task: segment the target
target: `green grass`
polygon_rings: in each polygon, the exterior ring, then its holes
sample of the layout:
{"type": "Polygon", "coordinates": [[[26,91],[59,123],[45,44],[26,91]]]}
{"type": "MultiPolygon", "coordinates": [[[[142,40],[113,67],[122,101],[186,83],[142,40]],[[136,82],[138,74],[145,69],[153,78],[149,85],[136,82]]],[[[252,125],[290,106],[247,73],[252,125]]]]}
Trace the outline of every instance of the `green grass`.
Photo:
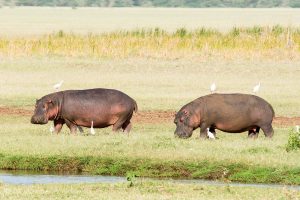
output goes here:
{"type": "Polygon", "coordinates": [[[207,186],[199,184],[184,184],[168,182],[154,181],[146,181],[141,180],[132,187],[128,187],[128,183],[114,184],[55,184],[33,185],[26,186],[22,185],[10,185],[2,184],[0,187],[0,198],[9,200],[12,199],[89,199],[150,199],[217,199],[223,200],[236,199],[246,199],[244,200],[261,199],[279,200],[288,199],[296,199],[300,198],[300,192],[284,188],[273,189],[267,188],[236,187],[232,186],[207,186]]]}
{"type": "Polygon", "coordinates": [[[209,88],[211,83],[215,81],[217,85],[217,91],[221,93],[231,93],[236,92],[247,93],[251,93],[254,86],[260,81],[261,83],[261,89],[258,95],[270,102],[273,106],[277,116],[300,116],[300,92],[300,80],[298,77],[300,62],[291,60],[276,61],[237,60],[229,61],[218,57],[203,59],[202,57],[189,59],[154,59],[140,58],[118,59],[87,59],[47,57],[45,58],[23,58],[15,59],[3,58],[0,62],[0,105],[7,106],[15,106],[29,109],[33,109],[35,99],[39,98],[49,93],[53,92],[53,85],[61,80],[65,80],[61,90],[72,89],[82,89],[99,87],[110,88],[115,88],[125,92],[138,101],[139,110],[178,110],[186,103],[199,97],[210,93],[209,88]]]}
{"type": "Polygon", "coordinates": [[[247,139],[247,134],[232,134],[218,133],[220,139],[215,141],[200,141],[197,130],[192,138],[185,140],[174,138],[173,132],[175,127],[171,124],[135,124],[133,131],[129,137],[120,133],[112,133],[110,129],[97,129],[97,136],[80,136],[68,135],[69,130],[65,127],[61,135],[49,135],[49,125],[41,126],[31,125],[28,118],[3,116],[1,120],[0,153],[0,168],[11,169],[22,169],[48,171],[54,170],[59,171],[83,171],[93,174],[120,175],[124,176],[130,172],[139,176],[156,177],[179,177],[213,179],[255,183],[271,183],[300,184],[300,173],[299,162],[295,158],[299,157],[300,151],[286,152],[285,147],[290,129],[284,128],[276,128],[274,139],[268,140],[262,135],[256,140],[247,139]]]}

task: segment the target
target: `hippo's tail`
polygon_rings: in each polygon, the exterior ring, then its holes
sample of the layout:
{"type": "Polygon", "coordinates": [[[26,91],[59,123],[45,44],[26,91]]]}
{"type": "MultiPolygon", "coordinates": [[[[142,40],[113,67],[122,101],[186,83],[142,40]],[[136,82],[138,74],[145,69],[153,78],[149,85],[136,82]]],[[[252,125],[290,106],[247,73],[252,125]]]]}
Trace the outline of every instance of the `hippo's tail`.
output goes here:
{"type": "Polygon", "coordinates": [[[134,111],[135,113],[138,112],[138,106],[135,100],[133,100],[134,106],[134,111]]]}
{"type": "Polygon", "coordinates": [[[275,112],[272,106],[271,105],[271,110],[273,115],[273,119],[275,116],[275,112]]]}
{"type": "Polygon", "coordinates": [[[272,120],[275,116],[275,112],[272,106],[272,105],[269,104],[270,109],[272,113],[272,120]]]}

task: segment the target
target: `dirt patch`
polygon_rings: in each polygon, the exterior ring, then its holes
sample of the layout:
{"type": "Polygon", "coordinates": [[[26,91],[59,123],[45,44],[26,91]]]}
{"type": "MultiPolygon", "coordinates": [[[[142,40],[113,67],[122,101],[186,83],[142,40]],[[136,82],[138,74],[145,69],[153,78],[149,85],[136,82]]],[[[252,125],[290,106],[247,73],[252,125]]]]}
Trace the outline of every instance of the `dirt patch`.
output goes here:
{"type": "MultiPolygon", "coordinates": [[[[141,111],[137,113],[136,113],[133,118],[133,122],[144,123],[173,123],[175,113],[177,112],[175,111],[141,111]]],[[[276,126],[289,126],[300,125],[300,117],[275,117],[274,121],[273,119],[273,124],[276,126]]]]}
{"type": "Polygon", "coordinates": [[[3,115],[19,115],[28,116],[32,114],[32,112],[33,111],[19,108],[4,107],[0,107],[0,114],[3,115]]]}
{"type": "MultiPolygon", "coordinates": [[[[176,111],[169,110],[167,111],[138,111],[140,112],[134,114],[133,119],[133,123],[145,123],[149,124],[162,123],[173,123],[174,117],[176,111]]],[[[273,124],[276,126],[289,126],[300,125],[300,117],[275,117],[273,124]]],[[[19,115],[28,116],[32,115],[33,111],[25,109],[8,107],[0,107],[0,114],[3,115],[19,115]]]]}
{"type": "Polygon", "coordinates": [[[273,119],[273,124],[277,126],[289,126],[300,125],[300,117],[275,117],[274,121],[273,119]]]}
{"type": "Polygon", "coordinates": [[[168,123],[173,123],[175,113],[177,112],[173,111],[139,111],[139,112],[134,114],[133,119],[133,123],[168,123]]]}

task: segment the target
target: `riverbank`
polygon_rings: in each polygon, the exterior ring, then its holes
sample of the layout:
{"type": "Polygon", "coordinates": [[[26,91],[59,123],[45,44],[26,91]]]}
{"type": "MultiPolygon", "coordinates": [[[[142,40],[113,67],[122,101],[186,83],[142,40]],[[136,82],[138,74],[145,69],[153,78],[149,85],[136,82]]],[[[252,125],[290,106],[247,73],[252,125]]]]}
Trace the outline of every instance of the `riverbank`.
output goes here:
{"type": "Polygon", "coordinates": [[[0,157],[0,169],[18,169],[42,171],[57,171],[84,172],[90,174],[120,176],[125,176],[129,174],[140,177],[153,177],[160,178],[164,177],[179,178],[204,179],[213,180],[230,181],[246,183],[277,183],[293,185],[300,185],[300,168],[283,167],[271,168],[273,167],[255,166],[237,163],[227,163],[215,162],[207,160],[197,161],[168,161],[145,159],[119,158],[103,157],[93,157],[89,156],[85,157],[52,156],[46,157],[25,156],[17,155],[2,155],[0,157]]]}
{"type": "Polygon", "coordinates": [[[193,184],[177,183],[166,181],[153,181],[141,180],[135,182],[130,188],[129,183],[105,184],[94,183],[88,184],[49,184],[25,185],[14,185],[0,184],[0,198],[8,200],[15,199],[66,199],[131,199],[160,199],[215,199],[219,200],[243,199],[247,200],[260,199],[296,199],[300,197],[300,192],[296,190],[292,190],[284,187],[282,188],[255,188],[251,187],[225,186],[211,186],[200,184],[193,184]]]}

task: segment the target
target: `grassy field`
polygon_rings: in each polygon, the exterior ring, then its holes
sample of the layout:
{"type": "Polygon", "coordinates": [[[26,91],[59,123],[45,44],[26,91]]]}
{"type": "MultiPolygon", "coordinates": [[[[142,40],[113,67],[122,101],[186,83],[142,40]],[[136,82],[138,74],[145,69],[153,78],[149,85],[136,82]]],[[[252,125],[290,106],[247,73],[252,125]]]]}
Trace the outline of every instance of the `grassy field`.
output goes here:
{"type": "MultiPolygon", "coordinates": [[[[257,182],[295,184],[300,184],[299,173],[299,151],[286,153],[285,147],[289,133],[293,127],[275,127],[275,137],[271,140],[265,140],[262,134],[258,140],[248,140],[245,134],[219,134],[220,139],[216,141],[202,141],[198,139],[198,131],[194,132],[194,137],[188,140],[174,139],[173,134],[175,127],[172,122],[140,123],[135,123],[132,135],[113,134],[110,129],[97,130],[97,137],[76,136],[68,135],[68,129],[64,128],[63,134],[56,136],[50,135],[49,130],[50,125],[44,126],[33,125],[29,123],[29,116],[9,115],[3,113],[1,117],[0,167],[11,169],[30,169],[37,170],[86,171],[92,174],[125,175],[130,172],[134,173],[140,176],[161,177],[181,177],[215,179],[245,182],[257,182]]],[[[268,61],[253,62],[247,61],[224,61],[210,59],[205,61],[195,59],[191,60],[182,58],[173,60],[163,59],[130,58],[126,59],[85,59],[49,57],[16,58],[12,59],[5,57],[0,64],[0,71],[1,93],[0,102],[1,106],[33,109],[34,100],[53,91],[52,85],[61,79],[65,81],[62,89],[78,89],[98,87],[116,88],[125,92],[137,100],[140,112],[148,110],[167,110],[176,111],[184,104],[198,97],[209,93],[209,86],[212,81],[217,81],[218,91],[226,93],[233,92],[251,93],[252,87],[260,81],[262,86],[259,96],[269,100],[278,116],[299,116],[299,93],[295,92],[299,89],[299,80],[297,76],[299,65],[298,61],[290,61],[286,60],[279,63],[268,61]]]]}
{"type": "Polygon", "coordinates": [[[172,199],[221,199],[219,200],[240,199],[250,200],[257,199],[268,199],[272,200],[291,199],[300,199],[300,192],[291,190],[284,188],[273,189],[263,188],[245,188],[226,186],[210,186],[183,184],[177,184],[169,182],[165,182],[141,181],[133,187],[129,187],[125,184],[69,184],[65,185],[57,184],[42,185],[18,186],[1,184],[0,189],[0,198],[9,200],[14,199],[92,199],[152,199],[157,199],[161,200],[172,199]]]}
{"type": "Polygon", "coordinates": [[[54,91],[52,86],[61,80],[65,80],[62,90],[69,89],[79,89],[99,87],[111,88],[115,88],[123,91],[137,100],[140,110],[179,110],[181,106],[190,101],[199,97],[210,93],[209,88],[210,84],[215,81],[217,85],[217,91],[223,93],[239,92],[244,93],[251,93],[253,86],[260,82],[262,86],[259,95],[269,101],[273,106],[277,116],[300,116],[299,105],[300,91],[300,79],[298,78],[300,62],[296,61],[286,60],[273,62],[271,61],[249,61],[237,60],[231,61],[211,58],[205,61],[201,59],[177,59],[173,60],[140,58],[120,59],[87,59],[45,57],[41,58],[3,58],[0,62],[0,105],[5,106],[23,107],[32,110],[35,99],[54,91]]]}
{"type": "Polygon", "coordinates": [[[286,152],[285,148],[290,128],[275,128],[276,134],[272,140],[266,140],[262,134],[258,140],[247,140],[247,134],[231,134],[219,133],[220,139],[215,141],[203,141],[198,139],[198,132],[195,132],[193,137],[187,140],[177,139],[173,137],[174,127],[173,123],[153,124],[136,124],[130,136],[119,133],[112,133],[110,129],[97,130],[97,136],[78,136],[68,135],[68,129],[64,128],[63,133],[57,136],[49,134],[49,126],[36,126],[29,124],[29,117],[3,116],[0,121],[2,129],[0,147],[0,168],[15,169],[46,170],[75,171],[85,171],[92,174],[123,175],[133,173],[139,176],[154,177],[180,177],[214,179],[253,183],[257,182],[293,184],[300,184],[299,175],[300,171],[298,158],[300,152],[286,152]]]}
{"type": "Polygon", "coordinates": [[[0,35],[10,36],[25,35],[30,36],[43,34],[61,30],[68,32],[79,33],[99,33],[115,31],[122,29],[131,30],[137,28],[149,28],[158,27],[170,31],[174,31],[180,27],[184,27],[188,29],[193,29],[201,27],[216,28],[222,31],[227,31],[233,27],[246,27],[258,25],[265,26],[273,26],[278,24],[285,26],[300,26],[300,9],[279,8],[271,9],[237,9],[227,8],[211,9],[169,8],[79,8],[75,9],[67,8],[53,8],[18,7],[14,8],[4,8],[0,9],[0,18],[10,20],[0,20],[0,35]]]}

